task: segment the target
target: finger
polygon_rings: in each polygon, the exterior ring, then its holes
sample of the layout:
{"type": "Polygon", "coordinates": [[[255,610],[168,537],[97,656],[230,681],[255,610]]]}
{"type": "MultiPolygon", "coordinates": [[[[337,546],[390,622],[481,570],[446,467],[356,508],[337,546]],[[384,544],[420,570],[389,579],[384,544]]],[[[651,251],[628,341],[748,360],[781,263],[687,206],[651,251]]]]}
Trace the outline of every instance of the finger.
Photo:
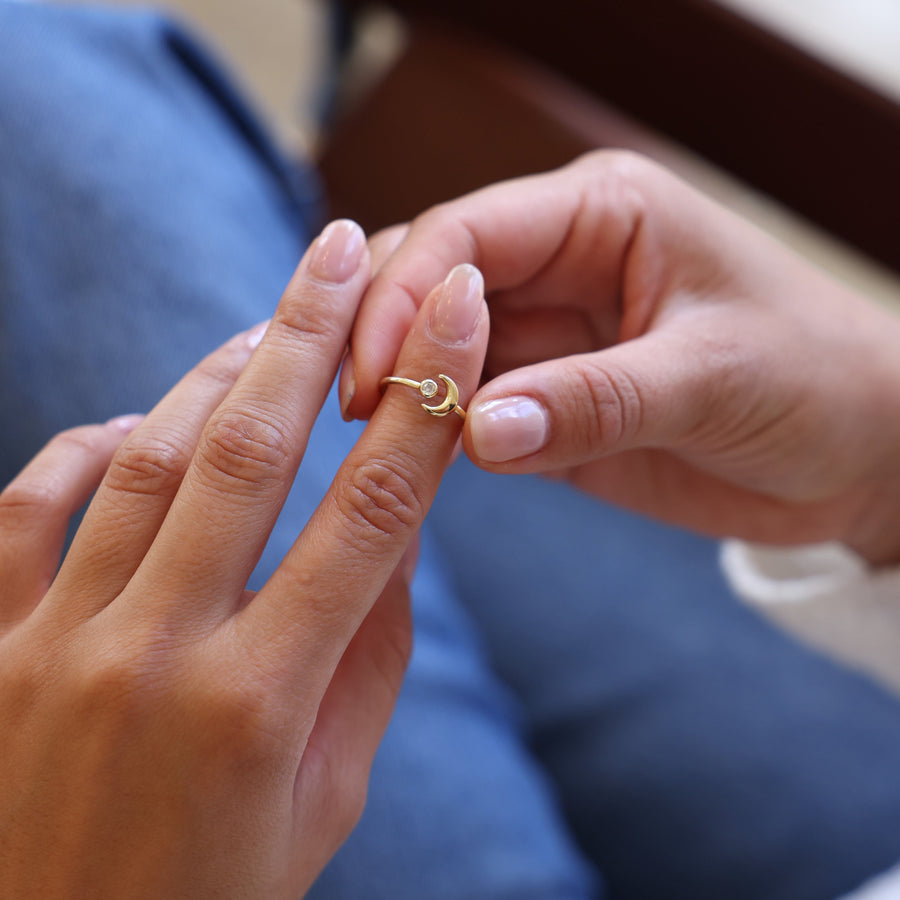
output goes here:
{"type": "Polygon", "coordinates": [[[484,386],[473,400],[464,437],[466,453],[481,467],[503,472],[538,472],[573,466],[611,454],[644,447],[675,447],[704,424],[719,389],[727,382],[727,357],[710,355],[699,362],[698,340],[675,330],[653,333],[603,351],[564,358],[530,366],[507,373],[484,386]]]}
{"type": "Polygon", "coordinates": [[[201,435],[197,450],[168,514],[133,583],[136,597],[145,597],[148,583],[170,595],[169,601],[154,601],[155,610],[167,617],[167,606],[179,615],[208,622],[233,611],[283,505],[303,455],[311,429],[333,381],[369,272],[365,235],[357,224],[344,220],[330,224],[306,254],[279,305],[261,343],[235,385],[210,418],[201,435]]]}
{"type": "Polygon", "coordinates": [[[829,501],[797,505],[778,497],[736,484],[725,478],[719,479],[673,453],[647,448],[610,455],[586,467],[563,470],[569,483],[609,502],[655,519],[715,537],[739,533],[747,540],[786,545],[830,540],[834,533],[834,504],[829,501]],[[685,504],[685,497],[702,498],[702,502],[685,504]]]}
{"type": "Polygon", "coordinates": [[[371,267],[373,275],[377,275],[391,256],[407,237],[410,227],[408,222],[383,229],[371,237],[368,242],[371,258],[371,267]]]}
{"type": "Polygon", "coordinates": [[[490,378],[513,369],[555,358],[593,351],[614,342],[595,333],[585,312],[571,309],[544,309],[519,312],[505,312],[491,299],[491,336],[486,363],[486,371],[490,378]]]}
{"type": "Polygon", "coordinates": [[[29,614],[45,595],[56,573],[70,519],[87,500],[102,478],[116,449],[143,417],[129,416],[115,419],[105,424],[80,427],[63,432],[52,439],[0,495],[0,626],[20,620],[29,614]]]}
{"type": "Polygon", "coordinates": [[[89,615],[112,600],[129,582],[154,541],[191,460],[203,426],[235,382],[262,337],[268,323],[263,323],[244,333],[238,335],[204,359],[167,394],[119,449],[83,520],[55,584],[67,615],[89,615]]]}
{"type": "MultiPolygon", "coordinates": [[[[323,501],[272,578],[238,618],[251,643],[272,662],[271,654],[292,672],[296,689],[319,697],[345,647],[388,580],[430,506],[460,430],[460,419],[454,414],[439,419],[422,411],[422,397],[407,386],[390,385],[366,430],[341,467],[323,501]]],[[[441,288],[432,292],[420,311],[398,359],[397,374],[419,380],[445,373],[456,381],[463,405],[474,390],[482,364],[489,326],[480,273],[468,265],[453,270],[441,288]]]]}
{"type": "MultiPolygon", "coordinates": [[[[408,234],[409,226],[405,224],[384,229],[371,237],[368,242],[372,272],[375,276],[408,234]]],[[[340,399],[342,416],[345,421],[350,421],[354,418],[349,414],[347,408],[355,392],[354,369],[352,351],[348,347],[339,376],[338,395],[340,399]]]]}
{"type": "Polygon", "coordinates": [[[346,405],[348,415],[366,418],[378,402],[378,381],[392,369],[407,330],[431,286],[455,264],[471,263],[481,268],[491,292],[508,290],[530,282],[551,266],[566,274],[561,289],[584,268],[566,265],[569,256],[589,255],[597,283],[605,286],[606,296],[598,296],[597,304],[617,302],[623,259],[640,218],[640,205],[630,188],[627,167],[618,156],[598,156],[554,172],[495,185],[429,211],[414,221],[403,243],[397,248],[368,289],[352,335],[354,393],[346,405]],[[593,212],[584,216],[588,196],[593,212]]]}
{"type": "Polygon", "coordinates": [[[298,825],[297,838],[304,848],[319,847],[323,865],[350,833],[362,812],[373,758],[387,726],[398,696],[412,647],[412,633],[408,583],[399,570],[390,580],[343,654],[317,713],[295,784],[294,800],[298,825]]]}

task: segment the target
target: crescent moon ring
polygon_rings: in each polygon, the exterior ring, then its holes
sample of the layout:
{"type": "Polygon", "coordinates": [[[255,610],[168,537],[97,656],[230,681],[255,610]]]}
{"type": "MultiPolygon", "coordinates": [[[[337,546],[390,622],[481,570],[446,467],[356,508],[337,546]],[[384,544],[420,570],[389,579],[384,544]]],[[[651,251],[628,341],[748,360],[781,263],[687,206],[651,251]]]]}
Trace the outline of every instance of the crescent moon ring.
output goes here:
{"type": "MultiPolygon", "coordinates": [[[[430,406],[425,403],[421,403],[422,408],[432,416],[441,417],[447,416],[452,412],[457,414],[461,419],[465,420],[466,412],[459,404],[459,389],[453,379],[444,374],[439,374],[438,378],[444,383],[446,390],[446,395],[443,401],[436,406],[430,406]]],[[[389,384],[400,384],[415,389],[424,397],[429,399],[435,396],[438,390],[438,384],[430,378],[419,381],[398,376],[388,376],[380,380],[380,385],[383,389],[389,384]]]]}

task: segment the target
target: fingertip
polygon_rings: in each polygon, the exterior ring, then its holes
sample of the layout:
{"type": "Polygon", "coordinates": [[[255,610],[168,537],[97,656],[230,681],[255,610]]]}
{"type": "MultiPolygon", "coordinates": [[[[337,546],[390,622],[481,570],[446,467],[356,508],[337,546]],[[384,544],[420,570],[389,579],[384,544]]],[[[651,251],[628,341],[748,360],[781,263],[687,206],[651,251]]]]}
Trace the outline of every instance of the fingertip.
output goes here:
{"type": "Polygon", "coordinates": [[[309,255],[308,272],[312,277],[322,281],[337,284],[342,284],[350,280],[359,269],[364,259],[368,254],[366,236],[360,225],[351,219],[339,219],[329,223],[310,247],[309,255]]]}
{"type": "Polygon", "coordinates": [[[453,268],[440,286],[431,292],[425,302],[430,307],[427,322],[428,330],[433,338],[445,344],[455,344],[467,341],[473,336],[485,309],[484,295],[485,291],[483,274],[473,265],[466,263],[453,268]]]}

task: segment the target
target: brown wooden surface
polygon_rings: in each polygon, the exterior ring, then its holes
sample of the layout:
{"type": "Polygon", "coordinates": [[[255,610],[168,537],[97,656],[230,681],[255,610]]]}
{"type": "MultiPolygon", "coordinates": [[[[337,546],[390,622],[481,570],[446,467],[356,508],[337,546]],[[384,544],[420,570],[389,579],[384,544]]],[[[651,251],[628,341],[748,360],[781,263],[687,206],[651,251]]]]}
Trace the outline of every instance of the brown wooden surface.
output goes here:
{"type": "Polygon", "coordinates": [[[425,13],[524,51],[642,122],[674,138],[900,271],[900,106],[709,0],[517,0],[393,0],[390,4],[413,18],[425,13]]]}
{"type": "Polygon", "coordinates": [[[411,218],[429,206],[502,179],[552,169],[596,147],[628,147],[666,161],[667,148],[647,132],[611,108],[532,63],[452,31],[417,28],[405,54],[366,99],[330,134],[320,166],[334,213],[354,216],[369,231],[411,218]]]}

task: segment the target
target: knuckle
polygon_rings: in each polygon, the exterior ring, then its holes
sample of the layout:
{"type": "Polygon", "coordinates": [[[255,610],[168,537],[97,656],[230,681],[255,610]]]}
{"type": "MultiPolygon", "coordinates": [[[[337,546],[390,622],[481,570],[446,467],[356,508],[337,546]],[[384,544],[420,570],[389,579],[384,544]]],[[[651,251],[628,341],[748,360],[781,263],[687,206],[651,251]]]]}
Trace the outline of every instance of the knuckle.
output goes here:
{"type": "Polygon", "coordinates": [[[229,755],[233,755],[235,749],[253,745],[254,741],[247,738],[263,730],[261,726],[265,719],[264,704],[249,691],[242,691],[226,684],[208,682],[195,687],[189,704],[192,709],[201,710],[204,722],[203,730],[215,745],[227,749],[229,755]]]}
{"type": "Polygon", "coordinates": [[[594,416],[585,417],[583,421],[584,433],[581,438],[584,445],[589,448],[597,444],[614,446],[627,441],[641,432],[645,405],[640,385],[627,371],[619,369],[603,368],[598,366],[577,370],[580,377],[574,387],[575,391],[590,398],[590,406],[594,411],[594,416]]]}
{"type": "Polygon", "coordinates": [[[602,177],[608,177],[632,184],[639,184],[652,177],[661,169],[647,157],[637,152],[625,149],[603,149],[588,153],[576,160],[574,165],[586,165],[602,177]]]}
{"type": "Polygon", "coordinates": [[[445,225],[452,217],[449,200],[444,202],[435,204],[425,210],[416,216],[412,223],[412,228],[417,231],[426,230],[430,227],[445,225]]]}
{"type": "Polygon", "coordinates": [[[41,640],[31,646],[21,639],[21,632],[4,635],[3,651],[0,655],[0,681],[3,685],[3,701],[8,725],[12,727],[15,723],[13,716],[26,716],[36,708],[53,684],[53,668],[59,663],[46,650],[41,640]]]}
{"type": "Polygon", "coordinates": [[[618,220],[636,224],[644,220],[650,207],[650,199],[661,179],[669,177],[665,171],[645,157],[632,151],[622,150],[600,150],[581,158],[574,165],[585,165],[589,175],[586,187],[593,208],[606,210],[618,220]]]}
{"type": "Polygon", "coordinates": [[[236,765],[268,764],[283,759],[292,752],[290,738],[296,712],[293,708],[287,710],[270,678],[258,678],[254,672],[240,667],[240,680],[236,677],[238,670],[225,671],[220,664],[214,664],[205,669],[212,675],[204,680],[197,679],[187,696],[186,711],[190,719],[200,723],[208,760],[219,758],[223,766],[236,765]]]}
{"type": "Polygon", "coordinates": [[[337,314],[334,295],[335,287],[306,280],[301,283],[293,283],[287,290],[270,326],[270,340],[289,342],[292,347],[318,347],[324,344],[329,346],[343,338],[346,325],[343,318],[337,314]]]}
{"type": "Polygon", "coordinates": [[[415,486],[419,480],[416,472],[418,465],[410,456],[398,454],[397,458],[390,460],[370,460],[355,468],[351,473],[346,490],[338,494],[342,513],[355,533],[370,541],[378,541],[382,538],[396,536],[417,527],[424,516],[424,503],[415,486]]]}
{"type": "Polygon", "coordinates": [[[52,479],[41,479],[19,478],[10,483],[0,494],[0,516],[7,521],[11,519],[20,522],[50,513],[58,505],[61,491],[58,482],[52,479]]]}
{"type": "Polygon", "coordinates": [[[280,759],[290,750],[269,686],[250,677],[238,682],[235,672],[210,663],[208,658],[174,646],[169,635],[141,633],[118,635],[115,645],[105,642],[90,653],[78,653],[67,669],[66,678],[72,699],[71,711],[83,719],[115,727],[177,729],[195,745],[206,765],[221,770],[280,759]]]}
{"type": "Polygon", "coordinates": [[[232,340],[212,353],[197,364],[194,370],[194,374],[215,388],[230,389],[245,366],[247,361],[247,351],[232,340]]]}
{"type": "Polygon", "coordinates": [[[97,650],[86,656],[70,675],[74,682],[74,691],[77,698],[77,709],[81,715],[96,719],[102,714],[108,717],[133,718],[145,709],[150,697],[160,688],[159,679],[149,668],[148,660],[129,651],[127,643],[114,649],[97,650]]]}
{"type": "MultiPolygon", "coordinates": [[[[466,217],[461,200],[451,200],[434,205],[418,216],[414,221],[412,227],[416,232],[426,236],[441,235],[444,242],[460,249],[459,258],[469,261],[480,267],[481,250],[477,234],[466,217]]],[[[423,246],[422,252],[432,252],[438,261],[443,260],[439,251],[429,251],[428,246],[423,246]]]]}
{"type": "Polygon", "coordinates": [[[233,485],[259,485],[282,479],[284,475],[284,468],[290,457],[286,433],[276,423],[248,412],[229,412],[218,417],[208,425],[201,442],[200,460],[216,482],[224,480],[233,485]]]}
{"type": "Polygon", "coordinates": [[[171,436],[156,434],[146,434],[136,441],[129,442],[116,453],[106,477],[106,486],[119,493],[143,495],[169,495],[176,491],[190,462],[191,453],[188,447],[171,436]]]}
{"type": "MultiPolygon", "coordinates": [[[[6,519],[21,521],[53,513],[62,502],[65,496],[66,471],[63,464],[59,464],[55,471],[48,471],[46,465],[38,477],[37,469],[30,474],[26,472],[13,480],[0,493],[0,514],[6,519]]],[[[71,457],[73,453],[86,456],[96,456],[102,449],[98,426],[82,426],[59,433],[52,438],[46,449],[55,448],[65,451],[65,458],[71,457]]]]}
{"type": "Polygon", "coordinates": [[[51,441],[52,444],[70,449],[76,452],[93,455],[99,452],[102,447],[101,438],[102,426],[81,426],[58,433],[51,441]]]}

